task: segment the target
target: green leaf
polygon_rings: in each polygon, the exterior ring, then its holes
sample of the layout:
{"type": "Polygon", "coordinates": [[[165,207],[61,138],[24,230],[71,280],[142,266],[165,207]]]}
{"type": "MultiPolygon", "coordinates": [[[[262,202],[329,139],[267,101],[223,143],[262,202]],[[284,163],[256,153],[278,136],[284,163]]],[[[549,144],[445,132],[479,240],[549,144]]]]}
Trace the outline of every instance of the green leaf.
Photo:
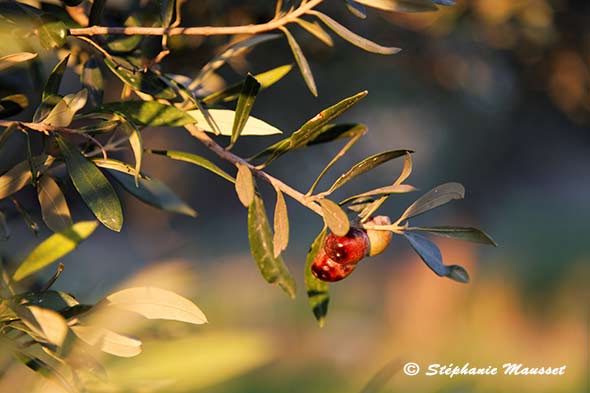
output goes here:
{"type": "Polygon", "coordinates": [[[60,137],[56,137],[60,149],[64,157],[69,175],[75,187],[85,203],[90,209],[98,220],[109,229],[118,232],[120,231],[123,223],[123,216],[120,202],[113,188],[106,178],[97,167],[84,157],[76,147],[60,137]]]}
{"type": "Polygon", "coordinates": [[[160,319],[173,320],[195,324],[202,324],[207,323],[207,318],[199,308],[191,301],[173,292],[167,290],[154,287],[136,287],[134,288],[127,288],[109,295],[105,298],[109,305],[132,312],[136,313],[148,319],[160,319]]]}
{"type": "Polygon", "coordinates": [[[236,192],[240,201],[245,207],[249,207],[252,203],[254,199],[255,189],[254,179],[253,178],[252,173],[248,167],[248,166],[241,164],[237,164],[238,170],[236,178],[235,187],[236,192]]]}
{"type": "Polygon", "coordinates": [[[60,85],[68,63],[71,54],[69,54],[62,59],[61,59],[53,69],[50,74],[47,80],[43,90],[42,97],[42,101],[45,101],[52,96],[58,95],[60,85]]]}
{"type": "Polygon", "coordinates": [[[405,231],[404,236],[414,250],[428,267],[439,276],[447,277],[466,284],[470,280],[464,268],[456,265],[444,265],[441,253],[436,244],[427,238],[416,233],[405,231]]]}
{"type": "Polygon", "coordinates": [[[256,98],[261,86],[259,82],[250,74],[248,74],[244,83],[238,99],[232,130],[230,141],[230,146],[234,146],[245,127],[256,98]]]}
{"type": "Polygon", "coordinates": [[[143,144],[141,135],[140,131],[133,122],[128,120],[125,116],[121,116],[122,118],[121,128],[123,132],[128,138],[134,157],[135,161],[135,183],[136,187],[139,187],[139,181],[142,162],[143,154],[143,144]]]}
{"type": "Polygon", "coordinates": [[[21,94],[12,95],[3,97],[0,101],[0,119],[1,119],[13,116],[23,111],[28,105],[28,100],[26,96],[21,94]]]}
{"type": "Polygon", "coordinates": [[[162,23],[162,26],[167,27],[172,23],[173,18],[175,9],[175,5],[176,1],[174,0],[158,0],[160,11],[160,15],[162,23]]]}
{"type": "Polygon", "coordinates": [[[343,205],[356,200],[361,199],[372,196],[378,196],[405,193],[416,191],[416,188],[410,185],[404,184],[397,185],[396,184],[388,186],[382,187],[349,197],[339,203],[339,205],[343,205]]]}
{"type": "Polygon", "coordinates": [[[13,276],[13,280],[18,281],[40,270],[66,255],[77,247],[80,242],[90,236],[99,224],[95,221],[83,221],[75,224],[63,231],[52,235],[35,248],[20,265],[13,276]]]}
{"type": "Polygon", "coordinates": [[[342,186],[354,178],[367,172],[372,169],[389,161],[406,155],[406,153],[413,153],[409,150],[392,150],[376,154],[365,159],[356,164],[350,169],[338,178],[329,189],[327,193],[330,193],[342,186]]]}
{"type": "Polygon", "coordinates": [[[320,327],[324,326],[330,298],[329,293],[329,284],[316,278],[312,272],[311,267],[315,258],[321,247],[323,246],[327,231],[325,227],[318,235],[313,242],[307,254],[305,272],[305,282],[308,299],[313,312],[318,322],[320,327]]]}
{"type": "MultiPolygon", "coordinates": [[[[229,102],[237,99],[242,88],[244,82],[239,82],[207,96],[202,99],[202,102],[207,105],[211,105],[220,101],[229,102]]],[[[265,89],[271,86],[280,80],[291,71],[293,67],[291,64],[280,66],[265,72],[254,76],[261,86],[261,89],[265,89]]]]}
{"type": "Polygon", "coordinates": [[[108,120],[104,121],[100,121],[97,123],[77,128],[78,131],[86,133],[100,134],[114,131],[120,124],[120,120],[108,120]]]}
{"type": "Polygon", "coordinates": [[[101,105],[103,98],[103,87],[104,87],[102,74],[99,67],[98,61],[94,58],[91,58],[85,62],[83,68],[80,78],[83,87],[88,90],[91,103],[94,106],[101,105]]]}
{"type": "Polygon", "coordinates": [[[189,163],[193,164],[208,170],[229,181],[235,184],[235,179],[209,160],[198,155],[186,152],[170,150],[148,150],[145,152],[153,154],[162,155],[172,159],[189,163]]]}
{"type": "Polygon", "coordinates": [[[354,33],[328,16],[318,11],[310,11],[311,14],[316,16],[324,23],[343,39],[360,48],[366,51],[374,53],[388,55],[398,53],[402,49],[394,47],[386,47],[375,43],[365,38],[354,33]]]}
{"type": "Polygon", "coordinates": [[[399,223],[409,218],[417,216],[456,199],[464,199],[465,188],[460,183],[446,183],[434,188],[418,199],[406,209],[399,219],[399,223]]]}
{"type": "Polygon", "coordinates": [[[277,142],[260,153],[253,157],[253,159],[270,155],[270,158],[265,162],[267,164],[289,151],[313,144],[322,143],[335,139],[355,135],[360,132],[358,128],[363,128],[366,132],[366,127],[359,125],[348,125],[340,126],[328,125],[328,123],[345,112],[365,97],[369,92],[364,91],[347,98],[328,108],[322,111],[303,125],[289,137],[277,142]]]}
{"type": "Polygon", "coordinates": [[[46,225],[54,232],[60,232],[72,226],[73,224],[68,206],[65,198],[60,188],[50,175],[44,174],[39,180],[37,187],[38,198],[41,208],[42,218],[46,225]]]}
{"type": "MultiPolygon", "coordinates": [[[[114,169],[114,167],[108,163],[105,164],[105,160],[99,159],[94,161],[96,165],[108,168],[107,171],[125,190],[140,200],[150,205],[163,210],[192,217],[197,217],[197,212],[180,199],[171,189],[159,180],[147,177],[142,175],[138,179],[138,185],[135,184],[136,174],[134,169],[129,167],[130,172],[120,170],[121,168],[114,169]]],[[[111,162],[116,160],[107,160],[111,162]]]]}
{"type": "Polygon", "coordinates": [[[324,220],[326,224],[335,235],[340,236],[345,236],[348,232],[350,228],[350,223],[347,215],[338,204],[328,199],[323,198],[318,201],[322,209],[323,215],[324,220]]]}
{"type": "Polygon", "coordinates": [[[23,294],[16,295],[12,300],[16,303],[26,305],[39,306],[58,312],[64,311],[79,304],[79,302],[72,296],[67,293],[60,291],[49,290],[42,292],[30,292],[23,294]]]}
{"type": "Polygon", "coordinates": [[[113,102],[104,104],[94,112],[113,113],[123,113],[129,120],[138,125],[158,127],[165,126],[173,127],[196,123],[195,119],[183,111],[172,106],[163,104],[156,101],[147,101],[131,100],[133,101],[113,102]]]}
{"type": "Polygon", "coordinates": [[[37,53],[25,52],[18,52],[20,53],[15,53],[0,57],[0,72],[22,62],[25,62],[37,57],[37,53]]]}
{"type": "Polygon", "coordinates": [[[77,93],[67,95],[61,99],[49,113],[43,121],[43,123],[51,125],[55,127],[66,127],[71,124],[76,113],[84,107],[87,101],[88,93],[85,88],[77,93]]]}
{"type": "MultiPolygon", "coordinates": [[[[26,160],[16,165],[0,177],[0,199],[3,199],[17,192],[31,182],[32,177],[29,160],[26,160]]],[[[46,156],[37,156],[32,159],[34,164],[40,173],[53,163],[53,158],[46,156]]]]}
{"type": "Polygon", "coordinates": [[[293,299],[296,291],[294,280],[283,261],[281,257],[274,257],[273,242],[271,230],[265,210],[262,198],[256,194],[253,203],[251,203],[248,212],[248,234],[252,255],[262,275],[267,282],[272,284],[276,283],[293,299]]]}
{"type": "Polygon", "coordinates": [[[115,356],[124,357],[132,357],[141,353],[142,349],[142,341],[122,335],[105,328],[92,326],[75,325],[71,327],[72,330],[77,337],[89,345],[95,347],[104,352],[115,356]]]}
{"type": "MultiPolygon", "coordinates": [[[[262,136],[278,134],[282,133],[279,129],[263,121],[252,116],[250,116],[247,121],[245,126],[241,134],[243,136],[262,136]]],[[[231,136],[231,130],[233,126],[233,122],[235,117],[235,112],[231,110],[221,109],[209,109],[208,111],[215,122],[219,127],[220,135],[227,136],[231,136]]],[[[205,131],[214,133],[214,129],[209,125],[204,115],[198,110],[192,110],[187,112],[199,125],[199,127],[205,131]]]]}
{"type": "Polygon", "coordinates": [[[308,62],[303,53],[299,45],[288,29],[284,27],[279,27],[286,37],[297,64],[300,70],[302,76],[308,88],[313,95],[317,97],[318,94],[316,84],[310,67],[308,62]]]}
{"type": "MultiPolygon", "coordinates": [[[[169,100],[173,99],[177,97],[177,92],[169,84],[165,82],[163,78],[150,69],[132,71],[117,64],[107,57],[103,60],[110,70],[124,83],[130,87],[141,92],[148,94],[154,97],[169,100]]],[[[124,60],[118,59],[117,61],[122,61],[124,60]]]]}
{"type": "Polygon", "coordinates": [[[274,224],[273,228],[274,230],[273,243],[274,257],[277,257],[287,248],[289,240],[289,223],[287,207],[283,194],[279,189],[276,189],[277,197],[274,213],[274,224]]]}
{"type": "Polygon", "coordinates": [[[38,35],[40,42],[41,46],[45,49],[60,48],[65,45],[68,32],[67,26],[61,21],[56,20],[44,23],[38,27],[38,35]]]}
{"type": "MultiPolygon", "coordinates": [[[[105,45],[109,52],[114,53],[128,53],[134,51],[138,47],[142,40],[143,36],[141,35],[132,35],[128,36],[115,35],[111,36],[107,36],[107,41],[105,45]]],[[[124,22],[124,26],[129,27],[136,27],[141,26],[140,20],[134,15],[130,15],[124,22]]]]}
{"type": "Polygon", "coordinates": [[[408,228],[408,230],[415,231],[421,231],[430,233],[439,236],[483,244],[497,246],[496,242],[486,233],[476,228],[468,227],[444,226],[436,226],[434,227],[414,227],[408,228]]]}
{"type": "Polygon", "coordinates": [[[434,11],[438,10],[431,0],[354,0],[371,8],[375,8],[387,11],[402,12],[415,12],[434,11]]]}
{"type": "Polygon", "coordinates": [[[363,20],[367,18],[367,11],[365,7],[361,4],[360,5],[357,1],[351,0],[345,0],[346,6],[349,12],[358,18],[363,19],[363,20]]]}
{"type": "Polygon", "coordinates": [[[301,27],[321,41],[328,46],[333,46],[333,42],[331,36],[323,29],[319,23],[315,22],[309,22],[303,19],[297,18],[296,21],[301,27]]]}

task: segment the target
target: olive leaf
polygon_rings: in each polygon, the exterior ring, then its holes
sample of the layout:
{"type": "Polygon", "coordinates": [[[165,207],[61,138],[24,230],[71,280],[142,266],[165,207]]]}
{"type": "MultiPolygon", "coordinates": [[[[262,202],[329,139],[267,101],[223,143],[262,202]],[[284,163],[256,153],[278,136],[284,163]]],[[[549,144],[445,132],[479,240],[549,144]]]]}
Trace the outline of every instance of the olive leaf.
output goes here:
{"type": "Polygon", "coordinates": [[[65,45],[68,32],[68,28],[62,21],[58,20],[50,20],[43,23],[38,27],[37,32],[40,43],[43,48],[46,49],[60,48],[65,45]]]}
{"type": "Polygon", "coordinates": [[[412,217],[417,216],[456,199],[464,199],[465,188],[460,183],[446,183],[434,188],[418,199],[407,208],[399,218],[399,223],[412,217]]]}
{"type": "Polygon", "coordinates": [[[263,277],[267,282],[272,284],[276,283],[293,299],[296,291],[295,282],[284,262],[281,257],[274,257],[273,240],[270,225],[267,218],[262,198],[255,193],[254,200],[250,205],[248,211],[248,234],[252,255],[263,277]]]}
{"type": "Polygon", "coordinates": [[[229,181],[235,184],[235,179],[220,168],[216,165],[207,159],[198,155],[186,152],[171,150],[147,150],[146,153],[161,155],[165,156],[171,159],[182,161],[196,165],[208,170],[229,181]]]}
{"type": "MultiPolygon", "coordinates": [[[[282,131],[268,123],[253,116],[249,116],[242,132],[240,136],[264,136],[268,135],[281,134],[282,131]]],[[[208,112],[218,126],[221,135],[226,136],[230,136],[232,135],[231,131],[233,126],[235,116],[235,112],[231,110],[221,109],[209,109],[208,112]]],[[[193,118],[193,122],[197,122],[200,128],[207,132],[216,133],[214,129],[209,123],[201,111],[197,110],[192,110],[185,112],[193,118]]]]}
{"type": "Polygon", "coordinates": [[[307,254],[304,278],[308,299],[310,305],[320,327],[324,326],[330,298],[329,295],[329,284],[316,278],[312,272],[311,267],[317,254],[323,246],[327,232],[327,228],[325,226],[312,243],[307,254]]]}
{"type": "MultiPolygon", "coordinates": [[[[28,159],[16,165],[1,176],[0,177],[0,199],[3,199],[17,192],[32,181],[31,164],[28,159]]],[[[45,156],[36,156],[32,158],[33,165],[37,168],[39,174],[53,163],[53,157],[45,156]]]]}
{"type": "Polygon", "coordinates": [[[69,330],[66,320],[60,314],[55,311],[37,306],[13,306],[12,308],[20,318],[22,322],[36,334],[44,338],[50,343],[58,347],[63,345],[69,330]]]}
{"type": "Polygon", "coordinates": [[[195,119],[188,114],[178,108],[155,101],[147,101],[132,100],[128,101],[106,103],[93,111],[99,113],[122,113],[131,121],[137,125],[150,126],[156,127],[165,126],[175,127],[195,123],[195,119]]]}
{"type": "Polygon", "coordinates": [[[83,87],[88,90],[90,102],[94,106],[100,105],[102,103],[103,95],[103,79],[98,62],[95,58],[91,58],[85,62],[80,76],[80,80],[83,87]]]}
{"type": "Polygon", "coordinates": [[[70,125],[76,113],[86,105],[88,94],[87,90],[84,89],[74,94],[69,94],[64,97],[56,104],[43,121],[43,123],[56,127],[66,127],[70,125]]]}
{"type": "Polygon", "coordinates": [[[333,42],[331,36],[323,29],[319,23],[315,22],[309,22],[298,17],[295,21],[304,29],[311,34],[317,38],[325,44],[329,46],[333,46],[333,42]]]}
{"type": "Polygon", "coordinates": [[[68,63],[70,57],[70,53],[58,62],[51,72],[47,80],[43,89],[42,96],[42,101],[46,100],[52,96],[58,95],[60,85],[68,63]]]}
{"type": "Polygon", "coordinates": [[[134,156],[135,162],[135,183],[136,187],[139,187],[139,181],[141,168],[143,157],[143,143],[140,131],[134,123],[126,118],[123,114],[119,114],[122,119],[121,126],[122,132],[127,136],[130,145],[134,156]]]}
{"type": "Polygon", "coordinates": [[[366,19],[367,17],[367,12],[366,7],[354,0],[345,0],[345,3],[347,8],[349,12],[358,18],[362,19],[366,19]]]}
{"type": "Polygon", "coordinates": [[[117,333],[105,328],[101,327],[79,325],[71,326],[71,329],[78,338],[89,345],[95,347],[104,352],[115,356],[124,357],[132,357],[141,353],[142,349],[142,341],[117,333]]]}
{"type": "Polygon", "coordinates": [[[407,229],[410,231],[414,231],[427,232],[439,236],[483,244],[497,246],[496,242],[486,233],[480,229],[469,227],[443,226],[437,226],[433,227],[412,227],[407,229]]]}
{"type": "Polygon", "coordinates": [[[273,242],[274,258],[278,257],[287,247],[289,240],[289,222],[287,206],[282,192],[278,189],[276,189],[277,198],[273,217],[274,225],[273,227],[274,231],[273,242]]]}
{"type": "Polygon", "coordinates": [[[416,191],[416,188],[410,185],[405,184],[401,184],[397,185],[392,185],[378,188],[359,194],[349,197],[339,203],[341,206],[356,200],[361,199],[372,196],[379,196],[395,194],[406,193],[416,191]]]}
{"type": "Polygon", "coordinates": [[[172,23],[173,18],[176,4],[176,0],[158,0],[160,11],[160,15],[162,23],[162,26],[167,27],[172,23]]]}
{"type": "Polygon", "coordinates": [[[259,82],[250,74],[248,74],[241,91],[237,103],[230,141],[230,147],[235,144],[245,127],[256,98],[261,86],[259,82]]]}
{"type": "Polygon", "coordinates": [[[283,27],[278,28],[284,33],[286,37],[297,64],[300,70],[302,76],[308,88],[313,95],[317,97],[318,94],[316,84],[310,67],[308,62],[303,53],[298,43],[292,35],[287,28],[283,27]]]}
{"type": "Polygon", "coordinates": [[[69,176],[76,189],[85,203],[100,222],[108,228],[119,233],[123,223],[123,217],[121,205],[118,197],[113,188],[106,178],[97,167],[81,154],[81,152],[73,145],[60,137],[55,138],[64,157],[69,176]]]}
{"type": "Polygon", "coordinates": [[[350,228],[350,223],[347,215],[338,204],[328,199],[323,198],[318,201],[322,209],[324,221],[325,223],[335,235],[340,236],[345,236],[348,232],[350,228]]]}
{"type": "Polygon", "coordinates": [[[255,190],[255,186],[253,178],[252,173],[248,166],[243,164],[237,164],[238,170],[235,183],[235,189],[237,194],[240,201],[245,207],[249,207],[252,203],[254,199],[255,190]]]}
{"type": "Polygon", "coordinates": [[[37,246],[25,259],[19,266],[13,276],[13,280],[18,281],[38,271],[74,250],[80,242],[90,236],[99,224],[95,221],[83,221],[73,224],[70,228],[54,234],[37,246]]]}
{"type": "MultiPolygon", "coordinates": [[[[108,68],[124,83],[133,89],[152,96],[155,98],[159,98],[169,100],[177,98],[177,92],[159,75],[150,69],[130,71],[130,66],[122,67],[109,58],[105,58],[104,61],[108,68]]],[[[121,58],[116,61],[125,62],[121,58]]]]}
{"type": "Polygon", "coordinates": [[[38,198],[41,208],[42,218],[46,225],[54,232],[61,232],[69,227],[73,224],[70,211],[65,198],[59,186],[51,176],[44,174],[39,180],[37,187],[38,198]]]}
{"type": "Polygon", "coordinates": [[[371,8],[375,8],[386,11],[405,12],[413,12],[436,11],[438,8],[434,5],[432,0],[354,0],[371,8]]]}
{"type": "Polygon", "coordinates": [[[20,53],[15,53],[7,55],[0,57],[0,71],[4,71],[4,70],[16,65],[20,63],[28,61],[37,57],[37,53],[25,52],[18,52],[20,53]]]}

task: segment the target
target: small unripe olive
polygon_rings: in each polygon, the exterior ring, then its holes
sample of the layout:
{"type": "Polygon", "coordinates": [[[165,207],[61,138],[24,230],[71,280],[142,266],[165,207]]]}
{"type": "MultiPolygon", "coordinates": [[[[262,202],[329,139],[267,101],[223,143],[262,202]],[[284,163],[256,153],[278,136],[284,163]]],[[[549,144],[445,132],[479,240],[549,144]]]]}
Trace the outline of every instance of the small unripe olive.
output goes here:
{"type": "Polygon", "coordinates": [[[355,264],[357,263],[366,256],[369,249],[369,239],[366,232],[362,229],[356,228],[350,228],[349,232],[344,236],[338,236],[332,233],[327,236],[324,245],[324,249],[327,256],[335,262],[341,264],[355,264]]]}
{"type": "Polygon", "coordinates": [[[337,263],[328,257],[323,248],[320,248],[315,258],[311,267],[313,275],[320,280],[328,282],[334,282],[342,280],[352,273],[352,271],[356,268],[356,264],[343,264],[337,263]]]}
{"type": "MultiPolygon", "coordinates": [[[[373,256],[377,255],[383,252],[387,247],[391,241],[392,237],[392,232],[387,230],[378,230],[368,229],[367,234],[369,241],[369,251],[368,255],[373,256]]],[[[392,220],[387,216],[376,216],[372,218],[366,223],[377,225],[390,225],[392,220]]]]}

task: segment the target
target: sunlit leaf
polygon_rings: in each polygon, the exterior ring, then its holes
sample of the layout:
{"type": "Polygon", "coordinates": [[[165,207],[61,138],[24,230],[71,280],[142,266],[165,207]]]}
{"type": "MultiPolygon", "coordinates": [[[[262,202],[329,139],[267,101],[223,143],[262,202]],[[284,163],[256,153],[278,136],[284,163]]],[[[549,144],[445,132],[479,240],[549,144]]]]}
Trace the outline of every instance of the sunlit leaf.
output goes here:
{"type": "Polygon", "coordinates": [[[143,156],[143,143],[140,131],[135,125],[134,123],[122,115],[121,130],[127,137],[133,153],[135,161],[135,183],[136,187],[139,187],[139,181],[142,162],[143,156]]]}
{"type": "Polygon", "coordinates": [[[367,17],[367,11],[365,7],[361,4],[354,0],[345,0],[346,6],[350,13],[357,17],[361,19],[366,19],[367,17]]]}
{"type": "Polygon", "coordinates": [[[6,96],[0,99],[0,119],[1,119],[13,116],[23,111],[28,105],[28,100],[26,96],[21,94],[16,94],[14,95],[6,96]]]}
{"type": "Polygon", "coordinates": [[[324,23],[343,39],[360,48],[366,51],[374,53],[388,55],[397,53],[402,49],[394,47],[386,47],[375,43],[349,30],[330,17],[318,11],[311,11],[311,13],[319,18],[324,23]]]}
{"type": "Polygon", "coordinates": [[[275,258],[279,256],[287,247],[289,240],[289,223],[287,207],[283,194],[280,190],[277,189],[277,198],[275,207],[273,220],[274,226],[273,246],[275,258]]]}
{"type": "Polygon", "coordinates": [[[365,198],[365,197],[387,195],[394,194],[407,193],[411,192],[416,191],[416,188],[410,185],[404,184],[398,185],[393,185],[382,187],[349,197],[339,203],[341,205],[348,203],[355,200],[365,198]]]}
{"type": "Polygon", "coordinates": [[[326,228],[324,228],[315,239],[309,249],[306,260],[305,273],[304,272],[306,289],[309,303],[320,327],[324,326],[330,298],[329,295],[329,284],[316,278],[312,272],[311,267],[316,256],[321,247],[323,247],[325,237],[327,232],[326,228]]]}
{"type": "MultiPolygon", "coordinates": [[[[143,35],[130,35],[126,36],[116,35],[111,36],[107,36],[106,48],[112,53],[128,53],[134,51],[139,45],[143,39],[143,35]]],[[[124,21],[124,26],[129,27],[134,27],[141,26],[141,22],[135,15],[131,15],[124,21]]]]}
{"type": "Polygon", "coordinates": [[[104,328],[91,326],[76,325],[71,328],[75,335],[90,346],[93,346],[106,353],[121,357],[132,357],[141,353],[142,349],[142,341],[129,337],[120,334],[104,328]]]}
{"type": "Polygon", "coordinates": [[[287,28],[281,27],[280,29],[282,30],[286,37],[297,64],[300,70],[302,76],[308,88],[313,95],[317,97],[318,94],[316,84],[310,67],[308,62],[303,53],[299,45],[287,28]]]}
{"type": "Polygon", "coordinates": [[[60,149],[64,157],[69,175],[76,189],[86,204],[100,222],[108,228],[114,231],[120,231],[123,223],[123,216],[120,202],[112,186],[98,168],[82,155],[80,151],[74,146],[62,138],[56,138],[60,149]]]}
{"type": "Polygon", "coordinates": [[[465,188],[460,183],[446,183],[434,188],[418,199],[406,209],[399,219],[400,222],[412,217],[417,216],[456,199],[464,199],[465,188]]]}
{"type": "Polygon", "coordinates": [[[163,104],[156,101],[144,101],[133,100],[129,101],[105,103],[101,107],[96,109],[95,112],[114,113],[118,112],[123,114],[134,123],[138,125],[152,126],[156,127],[165,126],[183,126],[187,124],[195,123],[195,119],[183,111],[175,107],[163,104]]]}
{"type": "MultiPolygon", "coordinates": [[[[237,99],[242,88],[244,82],[239,82],[207,96],[202,99],[202,103],[209,105],[221,101],[228,102],[237,99]]],[[[293,66],[291,65],[283,65],[262,73],[258,74],[254,76],[261,86],[261,90],[271,86],[280,80],[292,70],[293,66]]]]}
{"type": "Polygon", "coordinates": [[[231,145],[235,144],[245,127],[256,98],[261,86],[259,82],[250,74],[248,74],[244,83],[238,99],[235,114],[230,141],[231,145]]]}
{"type": "Polygon", "coordinates": [[[43,89],[42,97],[42,101],[46,101],[49,97],[53,96],[58,95],[60,86],[71,54],[69,54],[59,61],[53,69],[50,74],[43,89]]]}
{"type": "Polygon", "coordinates": [[[255,189],[254,181],[251,170],[247,166],[242,164],[238,164],[238,170],[236,178],[235,187],[236,192],[240,201],[245,207],[249,207],[252,203],[254,199],[255,189]]]}
{"type": "Polygon", "coordinates": [[[148,150],[147,153],[162,155],[175,160],[182,161],[193,164],[208,170],[229,181],[235,184],[235,179],[220,168],[216,165],[207,159],[198,155],[186,152],[170,150],[148,150]]]}
{"type": "Polygon", "coordinates": [[[13,307],[21,319],[23,323],[37,334],[47,339],[47,341],[59,347],[63,344],[68,332],[68,328],[66,320],[58,313],[50,309],[37,306],[28,306],[24,307],[13,307]]]}
{"type": "Polygon", "coordinates": [[[76,93],[67,95],[61,99],[49,113],[43,121],[43,123],[51,125],[55,127],[67,127],[72,121],[76,113],[84,107],[87,101],[88,93],[86,89],[84,89],[76,93]]]}
{"type": "Polygon", "coordinates": [[[27,52],[18,52],[20,53],[15,53],[0,57],[0,72],[11,67],[20,63],[28,61],[39,56],[35,53],[27,52]]]}
{"type": "Polygon", "coordinates": [[[99,224],[95,221],[83,221],[75,224],[64,231],[52,235],[35,248],[20,265],[13,277],[16,282],[36,272],[54,262],[58,259],[66,255],[77,247],[80,242],[90,236],[99,224]]]}
{"type": "Polygon", "coordinates": [[[409,231],[405,231],[404,236],[408,241],[413,249],[430,269],[440,276],[448,277],[452,279],[464,283],[466,283],[470,280],[464,268],[456,265],[444,265],[441,253],[436,244],[424,236],[409,231]]]}
{"type": "Polygon", "coordinates": [[[444,226],[437,226],[433,227],[411,227],[411,231],[418,231],[427,232],[439,236],[478,243],[497,246],[496,242],[487,234],[483,231],[476,228],[468,227],[444,226]]]}
{"type": "Polygon", "coordinates": [[[73,222],[72,221],[70,211],[64,196],[61,190],[53,178],[45,173],[39,180],[37,187],[38,198],[41,208],[42,218],[46,225],[54,232],[60,232],[72,226],[73,222]]]}
{"type": "MultiPolygon", "coordinates": [[[[252,116],[250,116],[247,121],[245,126],[241,134],[243,136],[262,136],[278,134],[282,133],[279,129],[263,121],[252,116]]],[[[231,136],[231,132],[235,115],[235,112],[231,110],[221,109],[209,109],[210,114],[220,128],[221,135],[226,136],[231,136]]],[[[202,113],[198,110],[193,110],[186,112],[188,114],[198,123],[199,127],[208,132],[214,132],[214,129],[210,126],[202,113]]]]}
{"type": "Polygon", "coordinates": [[[98,61],[94,58],[89,58],[84,64],[80,79],[83,87],[88,90],[90,102],[95,106],[102,104],[103,94],[103,78],[100,70],[98,61]]]}
{"type": "Polygon", "coordinates": [[[103,60],[110,70],[124,83],[134,89],[152,96],[156,98],[160,98],[169,100],[177,97],[176,91],[168,84],[163,79],[163,78],[150,69],[132,71],[128,69],[120,66],[107,57],[103,60]]]}
{"type": "Polygon", "coordinates": [[[333,46],[333,42],[331,36],[323,29],[319,23],[315,22],[309,22],[303,19],[298,18],[296,21],[301,27],[317,38],[325,44],[329,46],[333,46]]]}
{"type": "MultiPolygon", "coordinates": [[[[5,173],[0,178],[0,199],[5,198],[17,192],[31,182],[32,177],[29,160],[19,163],[5,173]]],[[[34,164],[40,172],[49,166],[50,166],[53,161],[53,157],[43,156],[37,156],[32,158],[34,164]]]]}
{"type": "Polygon", "coordinates": [[[153,287],[137,287],[133,288],[127,288],[109,295],[105,298],[109,305],[122,309],[136,313],[148,319],[160,319],[173,320],[196,324],[202,324],[207,323],[207,318],[199,308],[191,301],[171,291],[153,287]]]}
{"type": "Polygon", "coordinates": [[[322,209],[323,215],[324,220],[326,224],[335,235],[339,236],[343,236],[347,234],[350,228],[350,223],[347,215],[338,204],[328,199],[323,198],[319,200],[322,209]]]}
{"type": "Polygon", "coordinates": [[[350,169],[339,177],[328,190],[328,192],[332,192],[345,184],[354,178],[365,173],[370,170],[389,161],[406,155],[406,153],[410,153],[413,151],[405,150],[392,150],[373,155],[363,160],[356,164],[350,169]]]}
{"type": "Polygon", "coordinates": [[[281,257],[274,257],[273,238],[262,198],[256,194],[254,200],[250,205],[248,212],[248,234],[252,255],[264,279],[269,283],[276,283],[293,299],[296,291],[294,280],[281,257]]]}
{"type": "Polygon", "coordinates": [[[404,12],[413,12],[436,11],[438,8],[434,5],[432,0],[354,0],[371,8],[375,8],[387,11],[404,12]]]}
{"type": "Polygon", "coordinates": [[[62,21],[56,20],[52,20],[54,21],[49,21],[40,25],[37,30],[39,39],[41,46],[45,49],[61,48],[66,43],[66,39],[68,34],[68,30],[66,25],[62,21]]]}

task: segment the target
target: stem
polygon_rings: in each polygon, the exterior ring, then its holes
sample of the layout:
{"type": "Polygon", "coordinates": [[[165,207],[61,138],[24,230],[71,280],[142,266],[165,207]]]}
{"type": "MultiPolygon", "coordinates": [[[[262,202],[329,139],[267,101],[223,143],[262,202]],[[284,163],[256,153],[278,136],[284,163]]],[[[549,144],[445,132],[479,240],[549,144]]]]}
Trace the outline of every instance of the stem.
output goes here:
{"type": "Polygon", "coordinates": [[[69,29],[69,35],[73,36],[116,35],[138,35],[163,36],[186,35],[211,36],[218,35],[257,34],[274,30],[293,22],[298,18],[314,8],[325,0],[312,0],[301,4],[299,8],[281,17],[262,24],[255,24],[236,26],[211,26],[189,27],[115,27],[95,26],[69,29]]]}
{"type": "Polygon", "coordinates": [[[222,159],[231,163],[236,166],[239,164],[247,166],[251,170],[253,175],[271,185],[275,188],[280,190],[304,206],[308,208],[317,214],[323,217],[323,212],[320,205],[309,198],[300,192],[272,176],[252,165],[242,158],[226,150],[207,135],[206,132],[194,125],[186,125],[185,127],[191,135],[200,141],[203,145],[216,154],[222,159]]]}

